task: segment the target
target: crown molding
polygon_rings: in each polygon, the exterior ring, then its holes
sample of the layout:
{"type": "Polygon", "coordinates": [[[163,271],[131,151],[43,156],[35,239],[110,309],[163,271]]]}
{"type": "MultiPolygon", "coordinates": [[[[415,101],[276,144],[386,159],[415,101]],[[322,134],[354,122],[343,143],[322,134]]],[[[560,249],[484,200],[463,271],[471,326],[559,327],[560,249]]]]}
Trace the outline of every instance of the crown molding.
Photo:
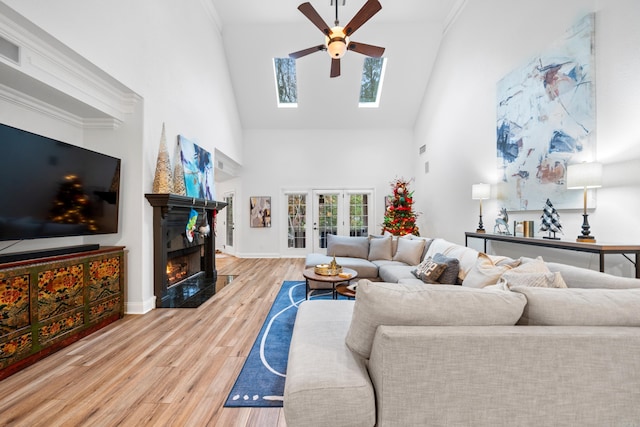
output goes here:
{"type": "MultiPolygon", "coordinates": [[[[132,113],[140,97],[124,85],[16,12],[12,9],[0,2],[0,35],[18,46],[20,50],[20,59],[17,64],[0,57],[2,63],[35,80],[68,96],[64,102],[60,102],[61,108],[69,108],[75,114],[85,118],[93,118],[98,111],[102,117],[110,117],[120,122],[124,120],[125,116],[132,113]],[[75,105],[68,105],[68,99],[74,99],[75,105]]],[[[47,99],[43,94],[43,99],[46,103],[55,104],[56,99],[47,99]]]]}
{"type": "Polygon", "coordinates": [[[120,126],[122,122],[114,118],[105,118],[87,119],[71,113],[66,110],[47,103],[39,99],[23,93],[6,85],[0,84],[0,100],[18,107],[22,109],[29,110],[68,124],[78,128],[89,129],[116,129],[120,126]]]}

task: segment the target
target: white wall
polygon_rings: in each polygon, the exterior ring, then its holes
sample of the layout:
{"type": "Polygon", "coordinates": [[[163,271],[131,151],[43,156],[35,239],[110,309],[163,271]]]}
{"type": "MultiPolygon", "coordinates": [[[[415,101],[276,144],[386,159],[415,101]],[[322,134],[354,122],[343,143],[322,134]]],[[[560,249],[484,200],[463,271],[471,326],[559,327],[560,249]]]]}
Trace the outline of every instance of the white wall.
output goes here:
{"type": "MultiPolygon", "coordinates": [[[[589,216],[592,232],[600,242],[640,243],[640,227],[637,222],[637,213],[640,209],[640,121],[636,118],[640,107],[640,28],[637,23],[640,18],[640,4],[635,0],[543,0],[535,2],[520,0],[470,0],[444,38],[415,129],[415,147],[427,144],[427,154],[416,161],[415,170],[422,170],[424,161],[430,162],[430,174],[417,174],[416,208],[425,212],[420,222],[427,235],[437,235],[464,244],[464,231],[474,231],[478,223],[478,202],[471,200],[471,184],[479,182],[496,182],[496,83],[505,75],[561,37],[570,26],[587,13],[595,11],[596,21],[597,159],[605,164],[603,188],[597,190],[597,207],[589,216]]],[[[580,233],[582,218],[579,210],[560,211],[565,239],[572,240],[580,233]]],[[[495,199],[485,202],[485,225],[492,229],[500,204],[495,199]]],[[[510,214],[510,220],[539,219],[541,210],[510,214]]],[[[619,257],[610,271],[630,274],[631,263],[619,257]]],[[[540,253],[521,246],[500,246],[499,250],[528,254],[540,253]]],[[[583,263],[592,265],[594,261],[592,256],[580,255],[583,263]]],[[[558,259],[571,255],[552,252],[549,256],[558,259]]]]}
{"type": "Polygon", "coordinates": [[[121,130],[108,136],[95,130],[82,135],[68,135],[64,126],[41,119],[29,121],[18,111],[13,122],[25,122],[22,128],[79,145],[86,145],[96,150],[109,153],[116,152],[123,158],[122,186],[123,190],[122,209],[126,218],[116,243],[106,238],[109,244],[121,244],[129,247],[126,311],[140,314],[153,308],[152,210],[143,196],[151,190],[162,124],[166,123],[167,140],[172,154],[176,136],[180,133],[196,141],[212,153],[215,147],[240,164],[242,160],[241,144],[242,132],[232,91],[220,33],[217,29],[209,3],[205,0],[188,0],[158,3],[152,0],[112,0],[107,2],[98,0],[42,2],[37,0],[3,0],[3,2],[140,95],[143,99],[121,130]]]}
{"type": "Polygon", "coordinates": [[[287,251],[282,246],[282,236],[286,236],[286,212],[282,211],[283,202],[281,198],[283,189],[293,190],[373,188],[375,192],[374,201],[375,219],[373,233],[380,232],[384,208],[384,197],[392,192],[390,182],[399,177],[412,178],[409,168],[413,154],[411,130],[370,130],[245,130],[241,188],[237,180],[218,184],[217,191],[221,194],[225,191],[236,190],[237,215],[235,221],[238,256],[279,256],[287,251]],[[250,228],[248,207],[250,196],[272,196],[272,228],[250,228]]]}

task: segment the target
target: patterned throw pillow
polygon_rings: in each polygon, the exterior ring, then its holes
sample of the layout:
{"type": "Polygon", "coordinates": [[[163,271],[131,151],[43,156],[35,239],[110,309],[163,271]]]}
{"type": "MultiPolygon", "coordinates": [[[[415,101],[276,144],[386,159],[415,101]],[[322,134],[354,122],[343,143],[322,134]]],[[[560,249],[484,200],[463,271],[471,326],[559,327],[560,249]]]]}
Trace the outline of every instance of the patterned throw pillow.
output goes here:
{"type": "Polygon", "coordinates": [[[441,263],[436,263],[430,256],[416,267],[412,272],[415,276],[421,280],[426,283],[438,283],[438,279],[446,269],[448,265],[441,263]]]}

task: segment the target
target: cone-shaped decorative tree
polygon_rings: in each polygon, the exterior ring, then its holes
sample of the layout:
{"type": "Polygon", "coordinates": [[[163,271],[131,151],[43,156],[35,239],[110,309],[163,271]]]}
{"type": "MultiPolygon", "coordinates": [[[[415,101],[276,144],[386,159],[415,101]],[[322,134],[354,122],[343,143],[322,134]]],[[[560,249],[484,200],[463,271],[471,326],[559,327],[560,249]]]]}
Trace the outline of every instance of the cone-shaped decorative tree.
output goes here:
{"type": "Polygon", "coordinates": [[[559,240],[555,235],[556,231],[562,233],[562,226],[559,220],[560,217],[556,210],[553,206],[548,198],[543,209],[543,213],[541,219],[540,231],[548,231],[549,235],[543,238],[559,240]]]}
{"type": "Polygon", "coordinates": [[[173,182],[170,158],[166,142],[165,127],[163,122],[160,145],[157,159],[156,168],[153,185],[153,193],[173,193],[173,182]]]}
{"type": "Polygon", "coordinates": [[[186,195],[186,188],[184,178],[184,169],[181,156],[181,149],[180,144],[178,139],[174,153],[173,183],[174,194],[181,195],[186,195]]]}
{"type": "Polygon", "coordinates": [[[409,182],[401,178],[396,180],[391,183],[393,194],[387,197],[390,202],[386,209],[385,215],[382,226],[382,232],[388,232],[394,235],[402,235],[411,234],[419,236],[419,230],[415,223],[417,215],[413,210],[413,192],[408,189],[409,182]]]}

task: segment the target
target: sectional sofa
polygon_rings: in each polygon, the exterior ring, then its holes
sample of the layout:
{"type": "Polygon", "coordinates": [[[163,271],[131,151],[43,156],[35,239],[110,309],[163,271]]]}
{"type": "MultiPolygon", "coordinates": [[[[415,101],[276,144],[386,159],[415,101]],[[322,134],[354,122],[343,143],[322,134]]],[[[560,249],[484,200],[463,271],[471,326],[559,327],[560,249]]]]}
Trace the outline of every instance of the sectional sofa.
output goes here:
{"type": "Polygon", "coordinates": [[[300,305],[291,341],[284,397],[284,409],[287,426],[527,426],[639,426],[640,418],[640,281],[537,259],[493,257],[435,238],[424,253],[423,261],[443,251],[459,260],[459,285],[426,283],[411,273],[415,266],[371,262],[378,267],[378,275],[358,282],[356,301],[308,300],[300,305]],[[385,267],[392,265],[397,282],[379,281],[391,274],[385,267]],[[413,277],[402,277],[407,269],[413,277]]]}
{"type": "Polygon", "coordinates": [[[327,235],[327,254],[314,253],[306,255],[305,268],[328,263],[335,257],[338,264],[344,267],[350,268],[358,272],[358,279],[368,279],[374,281],[383,281],[408,284],[414,283],[418,284],[423,282],[411,272],[426,258],[434,256],[439,253],[458,260],[460,264],[459,274],[448,277],[452,284],[461,281],[474,264],[478,252],[473,249],[460,246],[441,239],[433,239],[408,235],[400,238],[389,235],[380,236],[358,237],[327,235]]]}

